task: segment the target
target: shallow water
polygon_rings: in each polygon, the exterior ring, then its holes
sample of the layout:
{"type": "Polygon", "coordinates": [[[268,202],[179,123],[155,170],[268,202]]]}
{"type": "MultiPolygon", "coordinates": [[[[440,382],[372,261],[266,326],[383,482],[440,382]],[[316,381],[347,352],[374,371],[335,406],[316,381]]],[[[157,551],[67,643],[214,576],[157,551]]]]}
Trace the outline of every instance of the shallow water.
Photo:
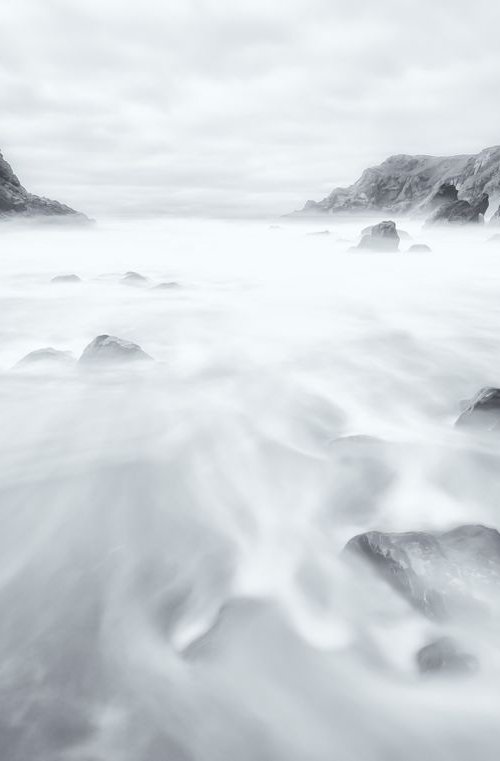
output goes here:
{"type": "Polygon", "coordinates": [[[421,231],[417,221],[401,221],[414,240],[432,245],[432,254],[381,254],[348,252],[366,222],[358,219],[286,224],[272,230],[268,222],[164,221],[104,222],[88,230],[3,226],[0,243],[0,512],[0,742],[4,761],[331,761],[497,760],[500,659],[494,629],[463,622],[460,634],[480,655],[481,672],[465,681],[420,678],[414,652],[442,630],[419,616],[382,584],[353,573],[338,555],[349,537],[366,530],[442,529],[466,522],[500,527],[497,441],[475,439],[452,427],[464,401],[484,385],[500,385],[500,244],[485,243],[495,229],[421,231]],[[71,366],[12,368],[29,351],[49,346],[79,354],[101,332],[136,342],[157,361],[152,365],[90,373],[71,366]],[[120,278],[131,269],[149,278],[139,286],[125,285],[120,278]],[[82,283],[54,284],[52,276],[77,272],[82,283]],[[306,234],[329,227],[328,237],[306,234]],[[161,282],[177,283],[177,287],[154,289],[161,282]]]}

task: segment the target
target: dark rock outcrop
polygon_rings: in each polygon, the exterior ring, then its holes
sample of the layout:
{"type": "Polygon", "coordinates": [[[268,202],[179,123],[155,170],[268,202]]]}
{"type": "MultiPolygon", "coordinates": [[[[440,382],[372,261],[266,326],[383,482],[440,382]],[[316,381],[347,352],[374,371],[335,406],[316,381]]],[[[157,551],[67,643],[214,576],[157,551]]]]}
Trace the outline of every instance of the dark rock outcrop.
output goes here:
{"type": "Polygon", "coordinates": [[[478,392],[468,403],[466,407],[456,422],[456,426],[465,427],[479,431],[498,430],[500,427],[500,389],[492,387],[485,387],[478,392]]]}
{"type": "Polygon", "coordinates": [[[426,244],[414,244],[409,247],[408,251],[413,253],[414,252],[430,252],[432,251],[431,247],[426,244]]]}
{"type": "Polygon", "coordinates": [[[427,225],[440,224],[475,224],[484,222],[484,217],[489,205],[489,197],[487,193],[483,193],[475,202],[469,202],[465,200],[458,200],[448,204],[441,205],[431,216],[426,223],[427,225]]]}
{"type": "Polygon", "coordinates": [[[77,283],[81,282],[81,278],[75,274],[69,274],[65,275],[59,275],[52,278],[51,281],[53,283],[62,283],[60,284],[69,283],[77,283]]]}
{"type": "Polygon", "coordinates": [[[479,525],[464,525],[450,531],[429,533],[425,532],[387,533],[372,531],[356,536],[347,543],[345,551],[349,556],[356,556],[367,562],[375,572],[414,607],[430,618],[442,621],[452,616],[486,614],[492,597],[497,595],[498,584],[500,580],[500,534],[495,529],[479,525]]]}
{"type": "Polygon", "coordinates": [[[487,192],[494,201],[500,198],[500,145],[482,151],[478,154],[447,157],[400,155],[391,156],[378,166],[365,170],[360,178],[352,186],[334,189],[331,194],[319,202],[308,201],[301,211],[295,212],[293,216],[307,216],[353,212],[381,212],[387,214],[401,214],[414,213],[424,215],[441,205],[441,201],[455,201],[453,187],[464,200],[472,201],[487,192]]]}
{"type": "Polygon", "coordinates": [[[58,350],[51,347],[47,347],[30,352],[17,363],[16,367],[51,365],[66,365],[73,364],[75,360],[71,352],[58,350]]]}
{"type": "Polygon", "coordinates": [[[24,188],[10,166],[0,152],[0,217],[22,216],[26,217],[45,216],[51,216],[64,217],[71,221],[90,222],[86,216],[65,205],[53,200],[31,194],[24,188]]]}
{"type": "Polygon", "coordinates": [[[368,228],[363,231],[361,240],[357,248],[383,252],[398,251],[400,239],[396,228],[396,224],[392,221],[385,221],[368,228]]]}
{"type": "Polygon", "coordinates": [[[152,359],[139,345],[132,342],[126,341],[117,337],[104,334],[95,338],[84,350],[79,360],[79,364],[87,366],[95,366],[128,363],[142,361],[152,361],[152,359]]]}
{"type": "Polygon", "coordinates": [[[422,674],[439,673],[454,675],[469,674],[473,673],[477,670],[479,665],[476,657],[461,650],[455,640],[449,637],[443,637],[421,648],[416,655],[416,659],[419,670],[422,674]]]}

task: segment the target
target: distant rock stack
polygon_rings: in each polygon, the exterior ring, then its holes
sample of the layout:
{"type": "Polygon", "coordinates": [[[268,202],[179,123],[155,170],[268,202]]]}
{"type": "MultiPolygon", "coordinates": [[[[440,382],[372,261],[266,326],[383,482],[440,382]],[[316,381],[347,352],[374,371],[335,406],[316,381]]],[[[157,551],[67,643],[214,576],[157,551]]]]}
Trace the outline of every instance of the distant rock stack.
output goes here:
{"type": "Polygon", "coordinates": [[[8,163],[0,152],[0,216],[23,216],[27,217],[44,216],[54,216],[63,217],[71,221],[88,222],[88,218],[84,215],[65,205],[53,200],[31,194],[24,188],[8,163]]]}
{"type": "Polygon", "coordinates": [[[444,203],[457,202],[459,197],[472,204],[483,194],[488,194],[496,203],[500,196],[500,145],[484,150],[477,154],[442,157],[423,155],[396,155],[388,158],[378,166],[366,169],[358,180],[350,186],[337,188],[321,201],[308,201],[301,211],[294,212],[291,216],[314,216],[327,214],[360,213],[374,212],[390,215],[405,215],[409,213],[425,217],[444,203]]]}

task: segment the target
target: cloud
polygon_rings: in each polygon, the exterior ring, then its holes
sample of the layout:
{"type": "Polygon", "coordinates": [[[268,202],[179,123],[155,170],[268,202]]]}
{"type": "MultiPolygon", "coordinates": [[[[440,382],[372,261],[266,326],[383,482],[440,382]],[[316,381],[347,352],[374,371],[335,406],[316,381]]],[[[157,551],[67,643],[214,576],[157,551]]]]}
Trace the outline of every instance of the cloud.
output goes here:
{"type": "Polygon", "coordinates": [[[307,197],[320,198],[338,184],[353,181],[362,169],[395,152],[443,153],[472,152],[498,142],[500,55],[497,39],[500,11],[491,0],[440,2],[404,0],[290,0],[285,4],[276,0],[105,0],[3,0],[0,12],[0,91],[2,95],[1,147],[28,189],[58,198],[96,215],[105,211],[168,211],[172,213],[274,214],[299,206],[307,197]]]}

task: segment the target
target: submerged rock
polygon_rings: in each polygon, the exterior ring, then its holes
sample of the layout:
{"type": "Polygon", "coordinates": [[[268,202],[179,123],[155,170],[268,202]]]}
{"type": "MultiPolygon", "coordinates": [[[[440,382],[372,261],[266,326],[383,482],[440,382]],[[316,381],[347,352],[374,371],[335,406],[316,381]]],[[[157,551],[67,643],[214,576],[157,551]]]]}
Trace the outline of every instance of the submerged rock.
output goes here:
{"type": "Polygon", "coordinates": [[[467,406],[459,417],[456,422],[456,426],[486,431],[491,430],[498,430],[500,426],[500,389],[492,387],[485,387],[478,392],[475,397],[467,403],[467,406]]]}
{"type": "Polygon", "coordinates": [[[483,193],[476,201],[471,203],[465,200],[459,200],[441,205],[427,221],[425,225],[444,224],[476,224],[484,222],[484,217],[489,205],[489,198],[488,193],[483,193]]]}
{"type": "Polygon", "coordinates": [[[128,271],[121,279],[123,283],[130,285],[139,285],[144,284],[148,282],[148,278],[134,271],[128,271]]]}
{"type": "Polygon", "coordinates": [[[78,362],[83,365],[94,365],[137,362],[138,361],[152,361],[152,359],[138,344],[105,334],[95,338],[84,350],[78,362]]]}
{"type": "Polygon", "coordinates": [[[321,231],[316,231],[307,233],[307,236],[327,236],[331,234],[329,230],[323,230],[321,231]]]}
{"type": "Polygon", "coordinates": [[[421,648],[416,655],[416,659],[419,670],[422,674],[437,673],[444,673],[453,675],[468,674],[474,673],[478,670],[479,664],[477,658],[471,654],[461,650],[453,638],[443,637],[421,648]]]}
{"type": "Polygon", "coordinates": [[[53,283],[76,283],[81,282],[81,278],[75,274],[68,274],[66,275],[59,275],[52,278],[51,281],[53,283]]]}
{"type": "Polygon", "coordinates": [[[432,250],[430,246],[426,244],[414,244],[409,247],[408,252],[431,252],[432,250]]]}
{"type": "Polygon", "coordinates": [[[155,286],[153,286],[153,290],[170,290],[175,289],[180,287],[179,283],[175,281],[170,281],[172,282],[164,282],[160,283],[155,286]]]}
{"type": "Polygon", "coordinates": [[[361,240],[357,248],[384,252],[397,251],[399,247],[400,238],[396,228],[396,224],[392,221],[383,221],[378,224],[368,228],[363,231],[361,240]]]}
{"type": "Polygon", "coordinates": [[[344,548],[346,552],[367,562],[375,572],[414,607],[430,618],[442,620],[455,615],[486,613],[490,601],[496,596],[500,579],[500,535],[497,530],[480,525],[464,525],[450,531],[442,532],[423,532],[387,533],[372,531],[353,537],[344,548]]]}
{"type": "Polygon", "coordinates": [[[35,365],[39,366],[47,364],[53,364],[66,365],[73,364],[75,361],[73,354],[69,351],[57,350],[51,347],[46,347],[30,352],[17,363],[16,367],[22,366],[35,365]]]}

